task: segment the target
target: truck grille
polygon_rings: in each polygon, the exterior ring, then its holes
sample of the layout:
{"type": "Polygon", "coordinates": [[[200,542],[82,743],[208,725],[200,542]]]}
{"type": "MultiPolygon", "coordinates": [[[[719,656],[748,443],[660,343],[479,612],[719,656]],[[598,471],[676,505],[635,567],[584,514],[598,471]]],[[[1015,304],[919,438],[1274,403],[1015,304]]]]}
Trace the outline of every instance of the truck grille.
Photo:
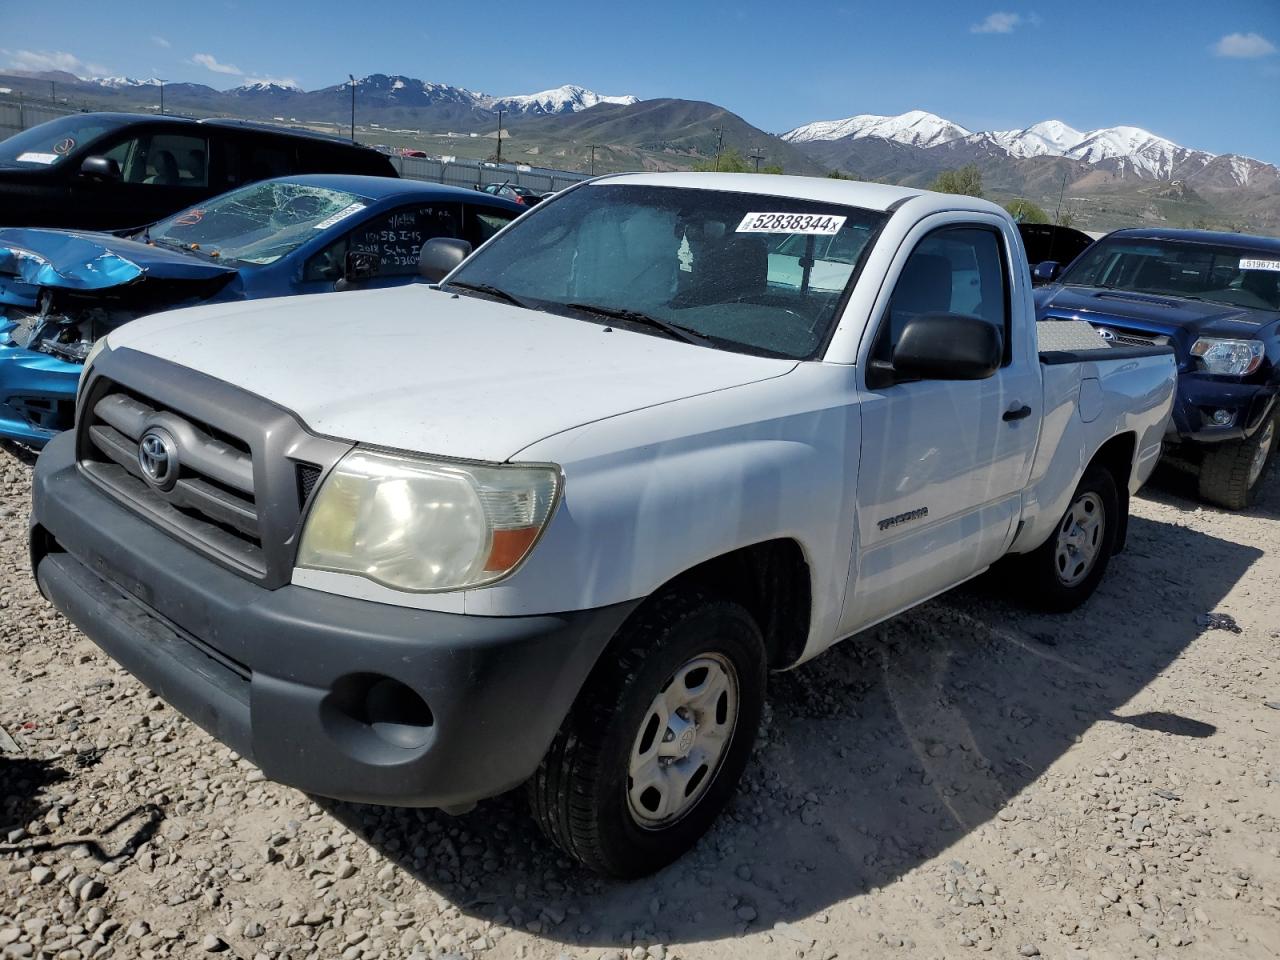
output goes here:
{"type": "Polygon", "coordinates": [[[168,361],[124,349],[105,351],[96,362],[81,394],[77,433],[77,454],[81,470],[115,499],[171,535],[236,572],[271,589],[289,582],[306,503],[326,474],[353,445],[310,434],[291,413],[265,399],[168,361]]]}
{"type": "Polygon", "coordinates": [[[1164,346],[1170,344],[1170,338],[1166,336],[1137,331],[1119,329],[1108,325],[1096,325],[1096,328],[1103,337],[1113,343],[1122,345],[1135,346],[1164,346]]]}
{"type": "Polygon", "coordinates": [[[208,425],[190,419],[147,398],[116,389],[98,398],[86,418],[85,433],[96,455],[83,458],[81,463],[90,475],[156,519],[182,529],[232,561],[260,577],[265,574],[251,453],[244,440],[220,434],[208,425]],[[146,475],[139,453],[142,436],[159,430],[176,442],[177,475],[171,484],[159,486],[146,475]]]}

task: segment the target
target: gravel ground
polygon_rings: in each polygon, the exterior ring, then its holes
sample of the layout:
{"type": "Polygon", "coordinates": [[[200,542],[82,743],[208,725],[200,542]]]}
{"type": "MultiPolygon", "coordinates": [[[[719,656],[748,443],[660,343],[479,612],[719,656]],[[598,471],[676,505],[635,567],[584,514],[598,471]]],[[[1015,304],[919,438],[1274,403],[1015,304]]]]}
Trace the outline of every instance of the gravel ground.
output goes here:
{"type": "Polygon", "coordinates": [[[1277,957],[1280,950],[1280,470],[1253,511],[1234,515],[1196,506],[1178,476],[1163,477],[1135,503],[1129,545],[1087,607],[1063,618],[1028,614],[1001,601],[995,575],[915,610],[773,682],[766,726],[738,797],[697,850],[655,877],[626,885],[605,882],[574,868],[539,836],[517,795],[492,800],[465,817],[313,800],[261,776],[122,672],[39,598],[27,572],[25,534],[31,458],[0,447],[0,954],[4,957],[193,957],[219,953],[240,958],[669,958],[1062,957],[1277,957]]]}

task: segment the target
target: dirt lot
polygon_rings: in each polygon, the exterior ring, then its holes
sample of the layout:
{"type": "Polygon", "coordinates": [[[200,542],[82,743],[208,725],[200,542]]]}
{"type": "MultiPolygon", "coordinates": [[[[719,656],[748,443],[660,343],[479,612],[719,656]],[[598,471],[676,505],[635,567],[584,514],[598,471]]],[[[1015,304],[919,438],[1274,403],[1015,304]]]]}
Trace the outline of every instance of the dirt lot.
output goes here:
{"type": "Polygon", "coordinates": [[[1087,607],[1060,619],[1027,614],[1001,600],[991,577],[907,614],[773,682],[769,718],[737,801],[695,852],[657,876],[628,885],[606,883],[573,868],[535,832],[518,795],[492,800],[465,817],[317,801],[269,782],[120,671],[40,599],[27,574],[25,534],[30,459],[0,448],[0,728],[0,846],[0,955],[8,957],[266,957],[699,958],[1034,957],[1277,957],[1280,948],[1280,469],[1258,508],[1237,516],[1195,506],[1177,476],[1164,477],[1135,502],[1129,545],[1087,607]]]}

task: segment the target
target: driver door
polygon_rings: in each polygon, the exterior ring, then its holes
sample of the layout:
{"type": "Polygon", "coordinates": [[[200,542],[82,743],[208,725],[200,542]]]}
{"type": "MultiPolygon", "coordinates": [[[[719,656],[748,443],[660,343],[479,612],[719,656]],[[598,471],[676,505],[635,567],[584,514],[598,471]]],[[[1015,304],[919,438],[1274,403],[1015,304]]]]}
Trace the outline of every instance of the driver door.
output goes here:
{"type": "Polygon", "coordinates": [[[1012,288],[1008,265],[1016,248],[998,220],[937,222],[933,217],[908,240],[892,292],[861,365],[865,377],[872,361],[888,361],[904,321],[917,314],[957,314],[979,317],[1000,329],[1005,347],[1003,365],[992,378],[977,381],[921,380],[867,388],[861,397],[862,443],[857,489],[857,548],[842,620],[843,633],[853,632],[970,578],[1001,556],[1013,533],[1036,444],[1040,385],[1034,350],[1029,357],[1011,321],[1012,288]]]}

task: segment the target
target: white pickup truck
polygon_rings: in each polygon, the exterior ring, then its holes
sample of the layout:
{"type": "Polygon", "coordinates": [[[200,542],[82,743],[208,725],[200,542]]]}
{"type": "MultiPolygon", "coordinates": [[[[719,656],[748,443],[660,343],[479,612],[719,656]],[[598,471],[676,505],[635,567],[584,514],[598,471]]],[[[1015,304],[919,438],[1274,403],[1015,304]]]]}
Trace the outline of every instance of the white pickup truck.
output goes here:
{"type": "Polygon", "coordinates": [[[433,285],[189,308],[135,321],[99,341],[79,389],[77,427],[49,444],[36,467],[30,555],[42,592],[118,662],[270,777],[316,794],[375,803],[462,808],[526,782],[535,818],[571,857],[610,875],[640,875],[673,859],[700,837],[732,792],[751,751],[770,671],[793,667],[871,625],[977,575],[1010,553],[1018,597],[1065,609],[1087,599],[1124,540],[1128,501],[1156,464],[1176,381],[1168,348],[1115,347],[1068,324],[1036,327],[1028,267],[1016,227],[1001,208],[980,200],[889,186],[775,176],[647,173],[603,178],[570,189],[514,222],[473,254],[458,240],[426,243],[420,268],[433,285]]]}

